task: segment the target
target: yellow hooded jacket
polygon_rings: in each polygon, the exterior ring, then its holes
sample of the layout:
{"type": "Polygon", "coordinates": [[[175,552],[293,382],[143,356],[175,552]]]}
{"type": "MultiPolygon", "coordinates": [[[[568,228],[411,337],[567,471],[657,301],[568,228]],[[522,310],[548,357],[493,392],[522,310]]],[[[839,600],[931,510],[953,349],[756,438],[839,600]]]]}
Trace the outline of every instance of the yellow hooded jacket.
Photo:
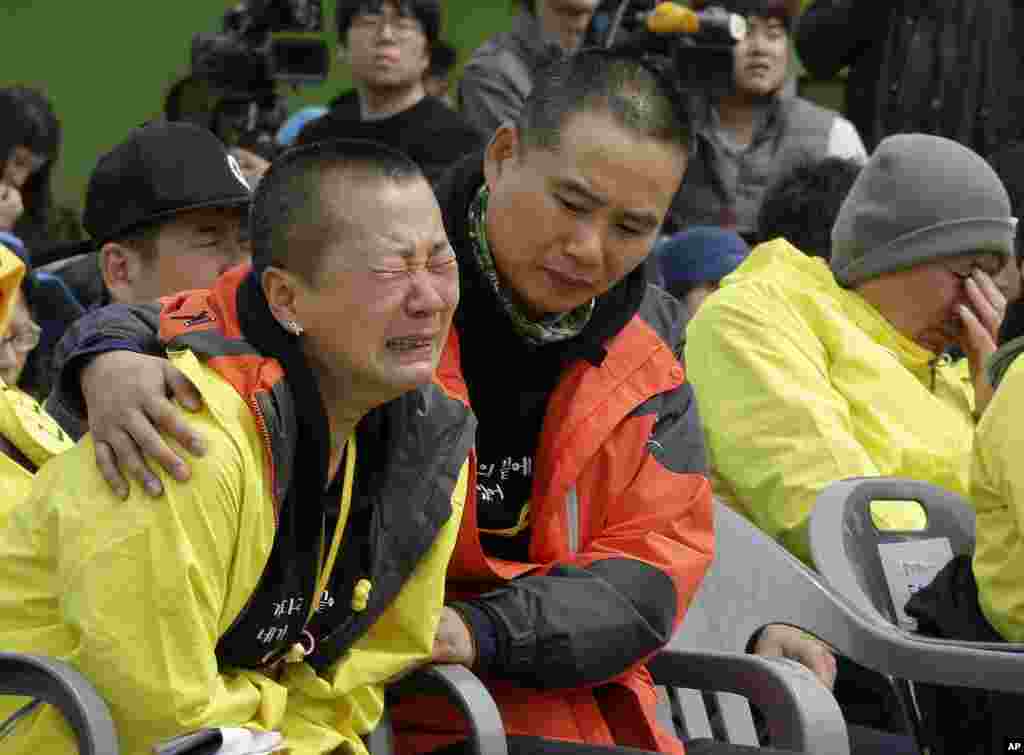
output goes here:
{"type": "MultiPolygon", "coordinates": [[[[1009,642],[1024,642],[1024,467],[1021,463],[1021,453],[1024,448],[1024,423],[1020,422],[1019,407],[1024,397],[1024,360],[1018,357],[1007,368],[990,403],[978,425],[974,447],[971,486],[971,499],[976,511],[976,541],[973,563],[980,607],[990,623],[1009,642]]],[[[1011,342],[1008,346],[1018,351],[1024,344],[1011,342]]]]}
{"type": "MultiPolygon", "coordinates": [[[[964,364],[953,364],[908,340],[856,292],[839,287],[825,261],[807,256],[781,238],[759,246],[704,304],[687,329],[686,366],[699,403],[716,493],[805,561],[809,561],[807,522],[817,494],[832,481],[861,476],[891,475],[926,481],[961,494],[967,494],[973,428],[973,390],[964,364]]],[[[884,529],[918,529],[922,524],[919,508],[895,501],[875,506],[873,512],[884,529]]]]}
{"type": "MultiPolygon", "coordinates": [[[[149,498],[135,485],[127,502],[115,498],[97,470],[90,435],[39,471],[31,497],[13,512],[0,539],[0,648],[65,658],[87,676],[110,705],[124,754],[143,755],[156,743],[203,726],[246,726],[282,732],[292,755],[332,752],[366,753],[360,737],[373,729],[382,714],[384,685],[392,677],[428,660],[443,601],[445,569],[456,540],[466,491],[467,467],[463,461],[451,494],[451,515],[408,581],[370,630],[320,676],[305,662],[286,663],[266,671],[219,669],[214,649],[257,586],[275,538],[275,516],[264,446],[251,410],[236,389],[187,350],[172,355],[173,363],[195,382],[206,405],[193,421],[208,443],[207,455],[193,460],[191,482],[178,484],[154,464],[166,492],[160,499],[149,498]]],[[[73,752],[73,735],[58,713],[47,706],[20,725],[4,746],[4,753],[73,752]]],[[[0,701],[0,718],[15,709],[10,698],[0,701]]]]}
{"type": "MultiPolygon", "coordinates": [[[[72,441],[32,397],[14,386],[9,386],[0,378],[0,435],[16,448],[33,464],[38,468],[55,455],[71,447],[72,441]]],[[[7,334],[26,266],[19,257],[0,243],[0,338],[7,334]]],[[[2,525],[7,512],[27,497],[31,488],[34,474],[6,454],[0,451],[0,525],[2,525]]]]}

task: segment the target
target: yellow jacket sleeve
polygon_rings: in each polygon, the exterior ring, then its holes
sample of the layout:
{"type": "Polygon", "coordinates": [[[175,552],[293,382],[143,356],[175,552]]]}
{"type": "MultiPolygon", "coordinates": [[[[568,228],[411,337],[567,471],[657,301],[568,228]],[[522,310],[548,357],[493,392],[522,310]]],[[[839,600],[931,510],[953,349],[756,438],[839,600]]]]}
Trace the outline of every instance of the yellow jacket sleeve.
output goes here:
{"type": "Polygon", "coordinates": [[[1024,427],[1018,410],[1024,398],[1024,359],[1018,358],[1009,368],[978,426],[975,439],[971,477],[971,498],[976,511],[976,544],[973,567],[979,593],[979,604],[990,623],[1007,641],[1024,642],[1024,505],[1024,467],[1021,463],[1021,452],[1024,447],[1024,427]]]}
{"type": "Polygon", "coordinates": [[[715,493],[744,511],[754,522],[804,561],[809,561],[807,522],[817,494],[832,481],[850,477],[878,475],[877,468],[854,434],[849,403],[829,384],[827,352],[819,337],[777,297],[751,295],[738,304],[733,300],[716,300],[713,306],[706,305],[688,327],[685,353],[688,378],[693,385],[699,405],[710,462],[714,472],[715,493]]]}
{"type": "MultiPolygon", "coordinates": [[[[16,604],[46,593],[46,580],[56,579],[52,594],[57,596],[52,618],[40,607],[34,620],[4,599],[0,612],[0,640],[4,647],[64,657],[88,677],[110,705],[124,753],[145,753],[158,741],[206,725],[272,725],[282,716],[286,698],[284,688],[256,673],[219,673],[214,648],[254,585],[241,589],[241,582],[251,582],[252,574],[244,574],[245,514],[245,474],[260,477],[251,449],[241,445],[205,412],[192,420],[209,441],[207,456],[193,461],[192,481],[181,485],[161,473],[165,495],[155,500],[143,495],[135,484],[127,502],[114,498],[96,468],[90,437],[40,470],[30,499],[13,513],[3,542],[5,584],[25,584],[21,596],[8,596],[16,604]],[[47,626],[33,626],[42,616],[47,626]]],[[[59,724],[45,720],[50,711],[33,724],[45,742],[59,724]]]]}

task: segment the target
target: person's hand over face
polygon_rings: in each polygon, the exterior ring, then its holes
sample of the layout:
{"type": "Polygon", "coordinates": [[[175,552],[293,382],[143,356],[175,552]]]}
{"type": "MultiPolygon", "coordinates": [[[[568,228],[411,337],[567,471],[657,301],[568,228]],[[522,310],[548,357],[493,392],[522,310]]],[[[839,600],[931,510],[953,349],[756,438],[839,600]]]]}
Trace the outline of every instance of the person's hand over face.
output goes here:
{"type": "Polygon", "coordinates": [[[837,670],[836,660],[830,649],[822,642],[798,629],[787,625],[769,625],[762,630],[754,647],[754,653],[768,657],[781,657],[796,661],[812,671],[825,686],[831,690],[835,681],[837,670]]]}
{"type": "Polygon", "coordinates": [[[0,230],[5,231],[11,231],[24,211],[21,194],[17,188],[6,184],[0,184],[0,230]]]}
{"type": "Polygon", "coordinates": [[[468,627],[456,610],[446,606],[442,610],[439,624],[433,647],[432,661],[436,663],[447,663],[460,664],[468,668],[472,667],[476,660],[474,643],[468,627]]]}
{"type": "Polygon", "coordinates": [[[1005,315],[1007,303],[1006,298],[988,273],[976,267],[964,285],[970,306],[961,305],[959,312],[962,326],[959,344],[967,357],[975,393],[975,414],[980,416],[992,396],[993,390],[985,371],[985,362],[997,348],[999,328],[1005,315]]]}
{"type": "Polygon", "coordinates": [[[96,356],[82,371],[80,378],[99,469],[115,493],[124,499],[128,494],[128,484],[121,471],[141,482],[146,491],[154,497],[163,494],[160,481],[147,465],[144,456],[153,459],[178,481],[187,481],[190,471],[183,459],[168,446],[161,435],[161,430],[195,455],[202,455],[205,451],[202,438],[188,426],[172,399],[194,412],[203,406],[200,394],[188,378],[165,359],[124,351],[113,351],[96,356]]]}

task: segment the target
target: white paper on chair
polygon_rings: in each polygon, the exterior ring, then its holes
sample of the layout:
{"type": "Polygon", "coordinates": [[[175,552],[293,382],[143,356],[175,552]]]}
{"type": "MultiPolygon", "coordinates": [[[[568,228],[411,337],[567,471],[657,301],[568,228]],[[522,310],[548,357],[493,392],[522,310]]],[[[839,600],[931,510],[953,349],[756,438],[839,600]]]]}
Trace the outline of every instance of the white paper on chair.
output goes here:
{"type": "Polygon", "coordinates": [[[930,584],[936,575],[953,557],[948,538],[931,538],[905,542],[883,543],[878,545],[880,559],[899,624],[903,628],[914,632],[917,628],[917,621],[905,613],[906,604],[914,593],[930,584]]]}
{"type": "Polygon", "coordinates": [[[245,728],[222,728],[223,741],[216,755],[261,755],[279,751],[284,749],[282,734],[276,732],[258,731],[245,728]]]}
{"type": "Polygon", "coordinates": [[[212,752],[216,755],[265,755],[285,749],[283,737],[278,731],[261,731],[240,727],[207,727],[175,737],[154,746],[153,751],[156,755],[193,755],[199,752],[212,752]]]}

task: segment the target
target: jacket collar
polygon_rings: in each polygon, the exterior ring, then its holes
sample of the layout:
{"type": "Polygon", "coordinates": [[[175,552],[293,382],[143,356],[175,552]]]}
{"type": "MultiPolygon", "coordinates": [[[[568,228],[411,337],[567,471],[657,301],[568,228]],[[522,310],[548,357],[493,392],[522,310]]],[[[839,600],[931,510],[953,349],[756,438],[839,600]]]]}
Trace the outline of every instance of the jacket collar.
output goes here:
{"type": "Polygon", "coordinates": [[[845,310],[854,322],[878,344],[892,353],[910,370],[932,366],[940,356],[915,343],[900,332],[874,307],[859,294],[852,290],[839,288],[837,283],[845,310]]]}

